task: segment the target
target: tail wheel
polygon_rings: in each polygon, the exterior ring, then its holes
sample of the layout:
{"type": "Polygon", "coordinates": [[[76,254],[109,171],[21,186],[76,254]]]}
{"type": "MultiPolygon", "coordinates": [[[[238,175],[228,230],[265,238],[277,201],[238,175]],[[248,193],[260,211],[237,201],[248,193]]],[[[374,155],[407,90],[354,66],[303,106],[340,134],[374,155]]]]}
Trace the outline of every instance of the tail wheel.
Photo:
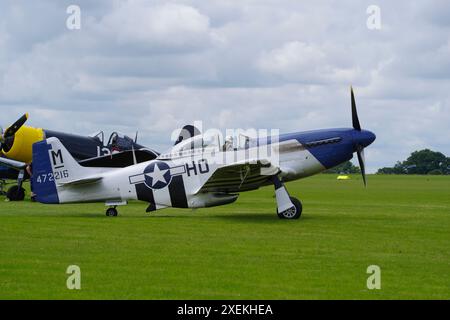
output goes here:
{"type": "Polygon", "coordinates": [[[302,211],[302,206],[301,202],[297,199],[293,197],[290,197],[291,202],[295,205],[292,207],[282,212],[278,212],[278,210],[277,209],[277,214],[280,219],[299,219],[301,215],[302,211]]]}
{"type": "Polygon", "coordinates": [[[118,214],[118,212],[116,208],[112,207],[110,209],[109,207],[106,211],[106,216],[111,217],[116,217],[118,214]]]}
{"type": "Polygon", "coordinates": [[[20,188],[16,185],[17,186],[11,186],[13,187],[9,188],[6,195],[9,200],[12,201],[23,201],[25,197],[25,189],[21,187],[20,188]]]}

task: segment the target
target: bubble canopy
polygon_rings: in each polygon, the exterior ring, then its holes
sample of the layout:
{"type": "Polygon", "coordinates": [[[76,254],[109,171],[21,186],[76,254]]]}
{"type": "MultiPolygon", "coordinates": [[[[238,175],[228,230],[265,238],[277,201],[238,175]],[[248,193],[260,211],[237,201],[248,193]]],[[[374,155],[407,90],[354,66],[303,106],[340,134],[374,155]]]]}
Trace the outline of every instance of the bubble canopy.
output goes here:
{"type": "Polygon", "coordinates": [[[221,152],[241,150],[249,147],[249,138],[243,135],[233,136],[228,136],[224,139],[222,135],[218,133],[213,134],[205,134],[199,135],[183,140],[174,146],[166,153],[161,155],[160,158],[171,158],[196,154],[199,152],[221,152]]]}
{"type": "Polygon", "coordinates": [[[172,146],[171,152],[173,153],[187,151],[191,150],[211,148],[214,149],[219,149],[221,145],[220,137],[217,133],[217,135],[198,135],[188,139],[182,141],[173,147],[172,146]]]}

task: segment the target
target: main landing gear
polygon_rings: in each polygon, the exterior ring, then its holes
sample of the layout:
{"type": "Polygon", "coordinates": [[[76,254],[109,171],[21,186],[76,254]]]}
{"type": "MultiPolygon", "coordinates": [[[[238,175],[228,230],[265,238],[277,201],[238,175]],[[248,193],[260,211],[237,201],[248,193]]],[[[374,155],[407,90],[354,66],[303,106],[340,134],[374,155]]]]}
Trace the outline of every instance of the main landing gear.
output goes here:
{"type": "Polygon", "coordinates": [[[299,219],[301,215],[302,211],[302,205],[300,201],[294,197],[290,197],[285,186],[284,185],[277,176],[272,177],[275,188],[275,191],[277,203],[277,214],[280,219],[299,219]]]}

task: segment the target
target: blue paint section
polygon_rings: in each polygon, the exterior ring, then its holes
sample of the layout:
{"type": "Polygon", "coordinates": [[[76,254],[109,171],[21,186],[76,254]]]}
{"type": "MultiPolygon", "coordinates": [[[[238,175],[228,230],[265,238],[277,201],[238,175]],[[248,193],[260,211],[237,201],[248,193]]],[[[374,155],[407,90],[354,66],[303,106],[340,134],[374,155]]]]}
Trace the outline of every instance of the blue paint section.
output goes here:
{"type": "Polygon", "coordinates": [[[275,176],[271,176],[271,179],[274,185],[275,189],[276,190],[282,187],[283,187],[283,185],[281,181],[280,180],[277,175],[273,175],[275,176]]]}
{"type": "Polygon", "coordinates": [[[303,145],[317,141],[340,137],[341,138],[340,142],[309,147],[307,149],[326,169],[331,168],[351,159],[353,156],[353,152],[356,151],[353,138],[354,129],[344,128],[334,129],[318,130],[302,132],[280,135],[280,142],[288,140],[295,139],[303,145]]]}
{"type": "Polygon", "coordinates": [[[376,138],[375,134],[367,130],[363,130],[359,131],[355,130],[353,133],[353,141],[355,145],[358,145],[364,147],[364,148],[368,146],[374,142],[376,138]]]}
{"type": "Polygon", "coordinates": [[[172,178],[169,165],[167,163],[160,161],[156,161],[158,162],[153,162],[148,165],[144,170],[145,184],[148,187],[152,189],[161,189],[165,187],[171,183],[172,178]],[[155,170],[159,172],[161,171],[165,172],[162,176],[162,180],[158,180],[154,181],[152,180],[154,179],[153,174],[155,170]]]}
{"type": "Polygon", "coordinates": [[[335,128],[333,129],[327,129],[299,132],[284,134],[280,135],[277,140],[275,137],[268,137],[250,140],[250,147],[262,146],[276,142],[281,142],[291,140],[296,140],[300,143],[327,169],[334,167],[353,158],[353,152],[356,152],[358,147],[366,147],[375,141],[376,137],[375,134],[367,130],[356,130],[352,128],[335,128]],[[327,143],[316,143],[330,140],[333,142],[327,143]],[[341,138],[335,141],[334,138],[341,138]]]}
{"type": "Polygon", "coordinates": [[[45,140],[40,142],[33,144],[33,172],[32,181],[34,189],[33,191],[36,195],[36,200],[39,202],[49,204],[55,204],[59,203],[58,193],[57,190],[53,175],[51,162],[49,154],[49,150],[51,149],[51,145],[49,145],[45,140]]]}
{"type": "Polygon", "coordinates": [[[327,169],[334,167],[353,158],[353,154],[360,148],[365,148],[374,142],[376,137],[373,132],[366,130],[358,130],[351,128],[334,128],[332,129],[325,129],[292,133],[282,134],[277,137],[271,136],[256,139],[252,139],[248,142],[250,147],[264,146],[269,144],[291,140],[296,140],[300,143],[327,169]]]}

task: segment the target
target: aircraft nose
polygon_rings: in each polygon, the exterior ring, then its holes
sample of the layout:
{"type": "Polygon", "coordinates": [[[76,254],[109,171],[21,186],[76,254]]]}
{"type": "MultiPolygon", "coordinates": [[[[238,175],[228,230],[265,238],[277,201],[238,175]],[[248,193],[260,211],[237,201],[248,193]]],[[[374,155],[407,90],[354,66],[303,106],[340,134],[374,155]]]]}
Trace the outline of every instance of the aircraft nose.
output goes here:
{"type": "Polygon", "coordinates": [[[353,139],[354,145],[363,146],[364,148],[368,146],[374,142],[376,138],[376,136],[373,132],[366,130],[362,130],[360,131],[355,131],[354,134],[353,139]]]}

